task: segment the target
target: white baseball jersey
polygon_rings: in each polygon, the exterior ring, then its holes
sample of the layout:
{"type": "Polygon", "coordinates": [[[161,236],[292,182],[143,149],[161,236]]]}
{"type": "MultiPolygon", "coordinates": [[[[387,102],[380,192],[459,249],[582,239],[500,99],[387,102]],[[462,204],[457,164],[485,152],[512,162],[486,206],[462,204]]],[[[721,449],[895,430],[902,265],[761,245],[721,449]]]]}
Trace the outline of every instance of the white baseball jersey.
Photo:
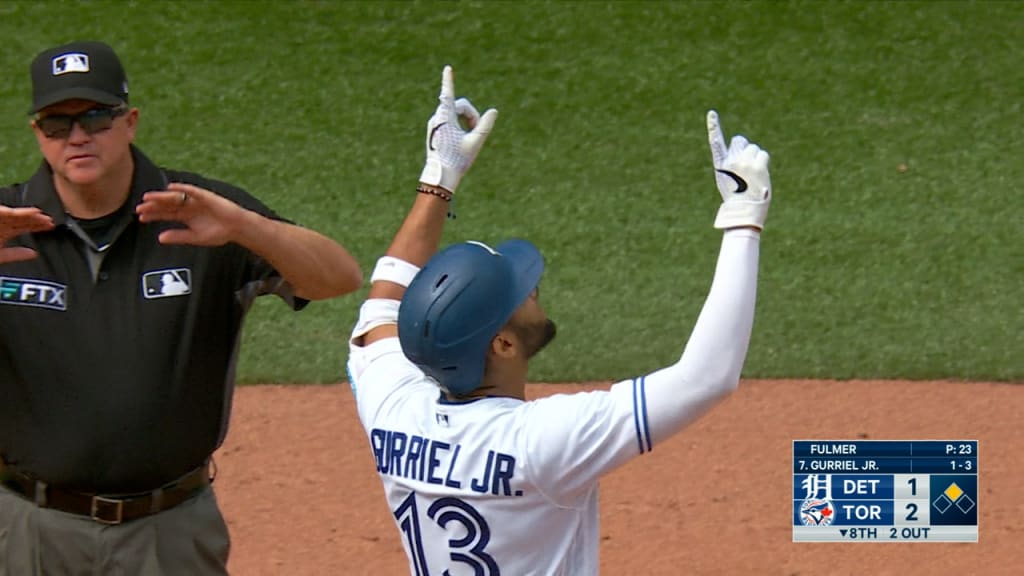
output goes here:
{"type": "MultiPolygon", "coordinates": [[[[737,230],[726,232],[714,284],[683,357],[674,365],[649,375],[616,383],[609,390],[548,397],[528,402],[506,397],[487,397],[463,403],[446,402],[439,388],[403,355],[398,338],[383,339],[364,347],[351,345],[348,369],[358,408],[413,575],[462,576],[590,575],[599,572],[598,478],[631,458],[650,451],[655,439],[663,439],[689,423],[736,387],[751,328],[758,256],[758,233],[737,230]]],[[[397,301],[367,300],[352,339],[366,333],[372,326],[397,321],[397,301]]]]}

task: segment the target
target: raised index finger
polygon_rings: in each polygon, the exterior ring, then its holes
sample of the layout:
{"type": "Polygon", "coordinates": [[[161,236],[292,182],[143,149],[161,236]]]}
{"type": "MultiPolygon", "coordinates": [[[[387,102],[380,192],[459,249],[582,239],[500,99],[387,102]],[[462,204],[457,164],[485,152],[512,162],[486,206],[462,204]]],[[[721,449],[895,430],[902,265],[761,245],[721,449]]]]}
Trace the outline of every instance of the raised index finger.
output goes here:
{"type": "Polygon", "coordinates": [[[707,126],[709,145],[713,159],[713,163],[716,168],[722,165],[726,156],[727,149],[722,131],[720,127],[718,115],[715,110],[709,110],[707,114],[707,126]]]}
{"type": "Polygon", "coordinates": [[[441,92],[440,91],[439,101],[444,105],[449,106],[454,106],[454,95],[453,72],[450,65],[446,65],[443,70],[441,92]]]}

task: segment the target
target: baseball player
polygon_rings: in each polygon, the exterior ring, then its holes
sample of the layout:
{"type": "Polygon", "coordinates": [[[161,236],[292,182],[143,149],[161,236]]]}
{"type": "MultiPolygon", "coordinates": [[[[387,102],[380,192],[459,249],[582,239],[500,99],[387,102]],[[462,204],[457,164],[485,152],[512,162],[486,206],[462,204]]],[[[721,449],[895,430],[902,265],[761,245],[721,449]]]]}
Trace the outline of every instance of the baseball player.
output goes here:
{"type": "MultiPolygon", "coordinates": [[[[541,306],[538,284],[545,266],[540,253],[530,242],[516,238],[492,247],[482,242],[458,243],[436,253],[450,199],[491,131],[498,114],[493,109],[481,116],[467,99],[455,100],[451,68],[443,71],[440,103],[427,125],[426,160],[414,205],[372,275],[372,287],[351,337],[349,371],[361,418],[413,575],[577,575],[598,573],[598,478],[655,446],[697,419],[737,387],[752,328],[758,267],[759,239],[771,197],[767,153],[738,135],[726,146],[715,111],[707,113],[707,127],[717,185],[723,201],[714,224],[724,232],[713,284],[698,320],[677,363],[612,385],[609,390],[524,401],[528,362],[557,332],[541,306]],[[472,129],[460,129],[460,118],[472,129]]],[[[679,265],[665,255],[666,274],[679,265]]]]}

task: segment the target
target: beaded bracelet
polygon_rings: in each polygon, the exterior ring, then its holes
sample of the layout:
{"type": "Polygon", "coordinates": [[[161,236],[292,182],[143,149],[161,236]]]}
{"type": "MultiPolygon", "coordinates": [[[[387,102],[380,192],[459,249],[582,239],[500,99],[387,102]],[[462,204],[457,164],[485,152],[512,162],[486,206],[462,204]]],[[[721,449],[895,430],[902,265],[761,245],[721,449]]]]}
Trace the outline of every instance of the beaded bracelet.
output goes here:
{"type": "Polygon", "coordinates": [[[416,187],[416,192],[419,193],[436,196],[450,203],[450,207],[447,213],[447,217],[450,219],[455,219],[456,217],[454,210],[453,193],[441,188],[429,188],[422,186],[416,187]]]}
{"type": "Polygon", "coordinates": [[[419,193],[432,195],[437,196],[441,198],[446,201],[450,202],[454,195],[450,192],[441,188],[429,188],[422,186],[420,186],[415,189],[419,193]]]}

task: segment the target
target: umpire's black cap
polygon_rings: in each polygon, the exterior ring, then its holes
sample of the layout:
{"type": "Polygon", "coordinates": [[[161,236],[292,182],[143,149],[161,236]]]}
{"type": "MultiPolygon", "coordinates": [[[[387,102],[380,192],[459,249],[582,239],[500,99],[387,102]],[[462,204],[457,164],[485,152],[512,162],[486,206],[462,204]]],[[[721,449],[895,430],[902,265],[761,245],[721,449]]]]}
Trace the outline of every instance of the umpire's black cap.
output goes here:
{"type": "Polygon", "coordinates": [[[109,45],[95,41],[77,41],[46,50],[37,55],[30,66],[33,89],[33,102],[30,114],[56,103],[72,99],[84,99],[111,106],[128,102],[128,84],[124,69],[117,55],[109,45]]]}

